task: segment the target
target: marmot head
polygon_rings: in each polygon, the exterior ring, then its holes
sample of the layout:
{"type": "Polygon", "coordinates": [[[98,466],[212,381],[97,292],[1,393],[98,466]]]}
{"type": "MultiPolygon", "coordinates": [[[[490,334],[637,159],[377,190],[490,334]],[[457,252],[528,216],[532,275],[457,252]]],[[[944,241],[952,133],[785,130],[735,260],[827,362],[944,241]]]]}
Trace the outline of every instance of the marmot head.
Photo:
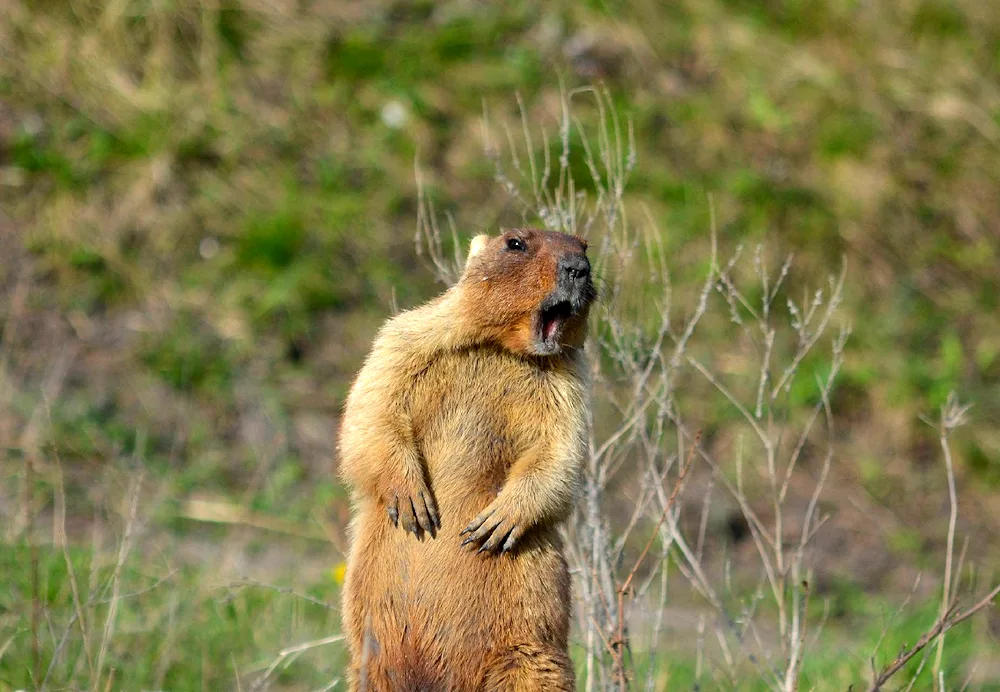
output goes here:
{"type": "Polygon", "coordinates": [[[549,356],[582,346],[585,338],[587,313],[596,294],[592,281],[586,241],[575,236],[533,229],[515,229],[497,237],[479,236],[473,239],[464,273],[458,287],[462,297],[463,319],[483,336],[516,353],[539,356],[549,356]]]}

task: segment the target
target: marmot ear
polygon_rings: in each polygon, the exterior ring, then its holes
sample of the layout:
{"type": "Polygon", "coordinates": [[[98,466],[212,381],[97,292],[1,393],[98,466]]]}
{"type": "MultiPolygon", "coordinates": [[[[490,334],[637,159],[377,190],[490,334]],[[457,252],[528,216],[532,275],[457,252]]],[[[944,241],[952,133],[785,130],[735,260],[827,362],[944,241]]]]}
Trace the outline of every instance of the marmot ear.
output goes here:
{"type": "Polygon", "coordinates": [[[467,262],[480,252],[481,252],[489,240],[489,235],[481,234],[474,237],[471,242],[467,259],[467,262]]]}

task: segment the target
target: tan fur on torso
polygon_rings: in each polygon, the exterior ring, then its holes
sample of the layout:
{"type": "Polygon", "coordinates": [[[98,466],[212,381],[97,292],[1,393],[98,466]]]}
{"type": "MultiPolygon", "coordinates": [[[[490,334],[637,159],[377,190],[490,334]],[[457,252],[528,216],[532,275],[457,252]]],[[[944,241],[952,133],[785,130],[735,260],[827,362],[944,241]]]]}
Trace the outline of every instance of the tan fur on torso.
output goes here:
{"type": "Polygon", "coordinates": [[[384,655],[417,660],[449,660],[448,670],[412,670],[415,680],[460,689],[480,689],[486,642],[499,649],[532,642],[546,642],[564,650],[568,631],[569,578],[557,526],[539,526],[526,535],[512,553],[495,557],[477,554],[461,547],[459,532],[496,497],[514,460],[538,439],[545,429],[545,419],[571,416],[574,404],[579,412],[582,390],[577,379],[563,368],[544,371],[493,349],[476,349],[440,357],[419,378],[410,395],[417,446],[426,461],[444,525],[436,538],[420,541],[390,525],[379,508],[362,509],[355,528],[355,553],[359,559],[353,564],[348,588],[363,580],[367,599],[385,600],[386,610],[396,608],[389,602],[404,603],[400,611],[406,633],[401,640],[387,641],[388,633],[377,644],[384,655]],[[395,566],[387,572],[378,567],[387,563],[395,566]]]}

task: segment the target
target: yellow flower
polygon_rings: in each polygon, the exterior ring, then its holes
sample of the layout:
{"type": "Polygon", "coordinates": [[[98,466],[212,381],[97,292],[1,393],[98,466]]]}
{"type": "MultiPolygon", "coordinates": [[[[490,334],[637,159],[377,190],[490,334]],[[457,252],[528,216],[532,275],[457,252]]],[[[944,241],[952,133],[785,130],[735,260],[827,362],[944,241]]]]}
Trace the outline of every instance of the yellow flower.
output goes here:
{"type": "Polygon", "coordinates": [[[340,562],[330,570],[330,575],[333,581],[338,585],[342,585],[344,581],[346,572],[346,562],[340,562]]]}

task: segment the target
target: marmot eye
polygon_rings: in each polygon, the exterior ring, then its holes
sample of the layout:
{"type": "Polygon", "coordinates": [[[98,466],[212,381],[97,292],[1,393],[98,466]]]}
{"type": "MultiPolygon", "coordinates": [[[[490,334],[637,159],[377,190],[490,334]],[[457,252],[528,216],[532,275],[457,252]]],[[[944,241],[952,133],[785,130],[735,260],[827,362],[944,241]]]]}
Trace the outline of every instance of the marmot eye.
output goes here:
{"type": "Polygon", "coordinates": [[[523,252],[527,250],[526,245],[522,239],[516,237],[512,237],[507,240],[507,249],[512,251],[523,252]]]}

